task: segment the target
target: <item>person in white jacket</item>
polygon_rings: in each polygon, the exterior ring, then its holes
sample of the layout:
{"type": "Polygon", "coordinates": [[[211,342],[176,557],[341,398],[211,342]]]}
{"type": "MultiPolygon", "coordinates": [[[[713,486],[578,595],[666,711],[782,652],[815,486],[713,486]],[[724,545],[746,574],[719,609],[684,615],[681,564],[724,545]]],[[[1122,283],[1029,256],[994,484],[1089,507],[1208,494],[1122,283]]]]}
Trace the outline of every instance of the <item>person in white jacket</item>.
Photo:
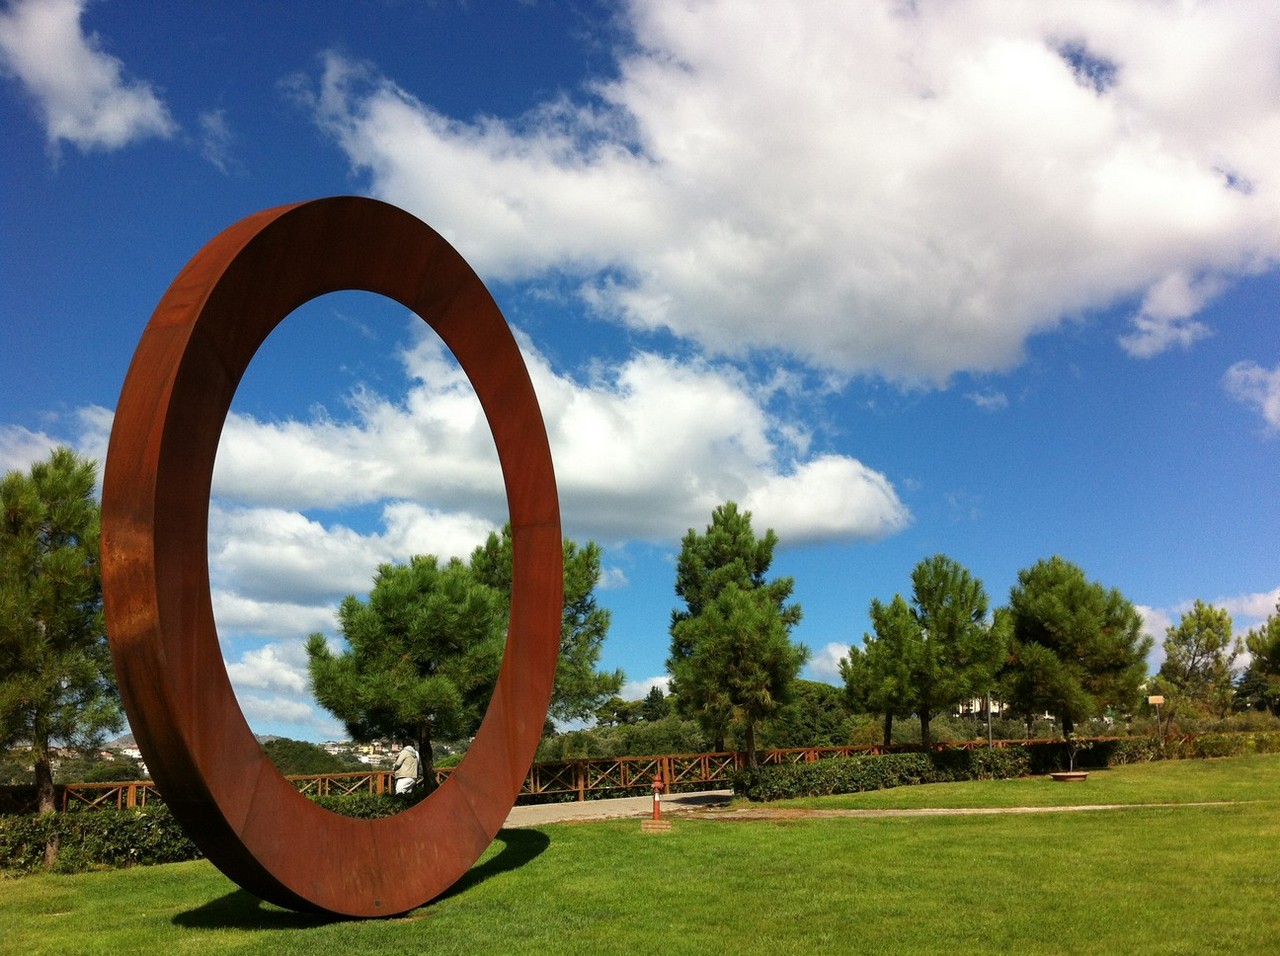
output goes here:
{"type": "Polygon", "coordinates": [[[411,743],[406,743],[398,753],[393,766],[394,792],[398,794],[407,793],[414,785],[419,774],[420,760],[418,752],[411,743]]]}

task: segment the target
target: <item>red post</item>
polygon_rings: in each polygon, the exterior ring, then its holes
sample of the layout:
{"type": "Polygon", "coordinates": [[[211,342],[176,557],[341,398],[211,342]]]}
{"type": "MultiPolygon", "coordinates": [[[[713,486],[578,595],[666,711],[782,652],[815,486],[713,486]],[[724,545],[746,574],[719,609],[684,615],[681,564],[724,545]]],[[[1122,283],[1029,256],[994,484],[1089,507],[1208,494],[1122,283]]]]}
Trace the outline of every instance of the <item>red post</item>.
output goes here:
{"type": "Polygon", "coordinates": [[[661,774],[658,773],[654,776],[652,785],[653,789],[653,812],[652,819],[655,821],[661,821],[661,796],[664,786],[661,774]]]}

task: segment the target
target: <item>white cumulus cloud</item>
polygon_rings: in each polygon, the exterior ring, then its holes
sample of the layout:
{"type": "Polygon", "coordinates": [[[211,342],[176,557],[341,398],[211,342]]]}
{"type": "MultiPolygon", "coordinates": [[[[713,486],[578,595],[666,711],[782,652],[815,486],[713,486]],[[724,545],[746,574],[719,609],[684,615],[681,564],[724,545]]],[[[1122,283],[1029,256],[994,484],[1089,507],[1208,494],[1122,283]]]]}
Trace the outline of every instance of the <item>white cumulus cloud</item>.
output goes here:
{"type": "Polygon", "coordinates": [[[779,351],[842,374],[868,372],[899,381],[940,384],[959,371],[1004,370],[1019,362],[1029,335],[1131,297],[1142,302],[1122,345],[1140,357],[1192,343],[1210,331],[1198,312],[1232,278],[1261,271],[1280,258],[1280,87],[1274,72],[1280,25],[1268,0],[1221,4],[1153,4],[1140,0],[1109,2],[805,3],[633,0],[624,11],[632,42],[622,45],[615,78],[551,101],[520,119],[449,117],[367,65],[330,53],[305,99],[372,191],[413,211],[444,232],[485,276],[510,279],[568,276],[599,314],[640,329],[667,329],[713,352],[779,351]]]}
{"type": "Polygon", "coordinates": [[[243,654],[239,661],[227,666],[228,675],[236,688],[276,689],[299,694],[310,686],[306,666],[305,651],[300,644],[287,645],[269,644],[243,654]],[[301,657],[298,653],[299,649],[304,653],[301,657]]]}
{"type": "Polygon", "coordinates": [[[808,673],[812,679],[835,684],[841,684],[841,677],[839,667],[841,659],[848,656],[850,649],[850,645],[836,642],[830,642],[820,649],[813,652],[807,666],[808,673]]]}
{"type": "MultiPolygon", "coordinates": [[[[641,353],[583,383],[554,371],[543,357],[526,344],[526,357],[547,425],[567,532],[607,542],[674,539],[725,500],[738,500],[789,543],[880,538],[904,528],[911,517],[885,476],[846,455],[808,453],[812,429],[804,420],[771,411],[769,390],[729,366],[641,353]]],[[[421,334],[403,356],[414,383],[402,400],[359,392],[352,421],[336,422],[328,418],[263,422],[235,414],[229,418],[219,450],[214,486],[217,496],[254,507],[215,514],[214,552],[267,586],[285,572],[270,573],[273,562],[289,561],[297,567],[290,588],[311,581],[321,590],[332,585],[339,552],[359,557],[356,566],[374,567],[373,557],[399,549],[465,554],[506,517],[505,497],[491,435],[473,391],[434,335],[421,334]],[[301,517],[302,511],[384,501],[384,530],[379,541],[301,517]]]]}
{"type": "Polygon", "coordinates": [[[669,676],[664,675],[638,680],[630,680],[625,682],[618,695],[624,700],[633,701],[643,700],[655,687],[660,688],[664,694],[669,693],[669,676]]]}
{"type": "Polygon", "coordinates": [[[84,33],[80,22],[86,3],[82,0],[16,0],[0,17],[0,68],[17,77],[31,96],[45,124],[47,141],[54,151],[64,141],[83,151],[120,148],[138,139],[154,136],[169,138],[178,128],[162,99],[148,82],[127,78],[123,62],[105,51],[98,36],[84,33]]]}
{"type": "Polygon", "coordinates": [[[1252,361],[1241,361],[1231,366],[1224,375],[1223,383],[1229,395],[1246,405],[1256,408],[1270,429],[1280,430],[1280,364],[1270,370],[1252,361]]]}

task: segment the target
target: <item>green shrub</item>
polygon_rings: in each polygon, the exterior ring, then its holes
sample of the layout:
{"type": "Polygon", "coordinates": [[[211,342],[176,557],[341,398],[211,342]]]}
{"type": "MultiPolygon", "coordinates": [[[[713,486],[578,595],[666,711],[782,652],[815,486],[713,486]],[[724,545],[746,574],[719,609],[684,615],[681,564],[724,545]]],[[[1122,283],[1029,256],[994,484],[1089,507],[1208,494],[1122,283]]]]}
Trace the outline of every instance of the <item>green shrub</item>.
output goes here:
{"type": "Polygon", "coordinates": [[[67,873],[97,868],[111,868],[183,861],[197,858],[202,854],[187,837],[166,807],[158,805],[141,809],[89,809],[53,814],[0,817],[0,869],[9,872],[29,872],[44,867],[46,845],[50,838],[56,838],[58,846],[55,871],[67,873]]]}
{"type": "Polygon", "coordinates": [[[1101,760],[1101,766],[1111,766],[1141,763],[1164,759],[1164,753],[1159,740],[1154,737],[1129,737],[1099,742],[1095,747],[1095,753],[1101,760]]]}
{"type": "Polygon", "coordinates": [[[7,814],[0,817],[0,871],[23,873],[34,871],[44,865],[46,843],[59,822],[59,815],[50,814],[38,815],[17,815],[7,814]]]}
{"type": "Polygon", "coordinates": [[[972,779],[998,779],[1027,775],[1031,759],[1026,747],[1002,748],[947,749],[939,751],[831,758],[810,763],[775,765],[739,771],[732,780],[735,793],[754,801],[763,801],[866,791],[901,786],[972,779]]]}
{"type": "Polygon", "coordinates": [[[1247,733],[1206,733],[1171,741],[1171,756],[1186,758],[1207,758],[1241,756],[1250,754],[1280,752],[1280,733],[1268,731],[1247,733]]]}
{"type": "Polygon", "coordinates": [[[361,819],[377,819],[393,815],[408,809],[429,795],[429,791],[419,783],[410,793],[401,795],[392,793],[374,794],[365,792],[359,793],[311,797],[313,801],[323,808],[340,815],[361,819]]]}

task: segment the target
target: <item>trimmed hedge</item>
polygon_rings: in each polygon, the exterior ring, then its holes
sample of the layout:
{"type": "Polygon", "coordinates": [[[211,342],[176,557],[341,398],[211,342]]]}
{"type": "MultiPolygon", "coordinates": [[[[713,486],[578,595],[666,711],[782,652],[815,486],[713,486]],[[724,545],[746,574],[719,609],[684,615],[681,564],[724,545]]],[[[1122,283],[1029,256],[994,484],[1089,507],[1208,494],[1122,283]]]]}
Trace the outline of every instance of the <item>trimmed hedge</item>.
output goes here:
{"type": "Polygon", "coordinates": [[[1255,732],[1205,733],[1178,739],[1170,748],[1170,757],[1195,758],[1229,757],[1280,752],[1280,732],[1268,731],[1255,732]]]}
{"type": "MultiPolygon", "coordinates": [[[[44,869],[46,844],[52,836],[58,845],[54,872],[67,873],[194,860],[202,856],[164,804],[158,802],[140,809],[88,808],[49,814],[0,815],[0,871],[11,874],[32,872],[44,869]]],[[[415,797],[360,794],[314,798],[319,805],[341,815],[366,819],[389,816],[402,811],[425,796],[425,792],[415,797]]]]}
{"type": "Polygon", "coordinates": [[[834,758],[808,763],[777,765],[739,771],[732,780],[735,794],[756,801],[762,801],[857,792],[909,785],[979,779],[1002,779],[1027,775],[1031,772],[1028,748],[1009,747],[996,749],[980,748],[834,758]]]}
{"type": "Polygon", "coordinates": [[[177,862],[199,858],[201,853],[188,838],[166,807],[158,805],[141,809],[98,809],[39,815],[0,816],[0,871],[23,873],[44,868],[46,843],[55,837],[58,847],[54,872],[71,873],[94,869],[177,862]]]}

